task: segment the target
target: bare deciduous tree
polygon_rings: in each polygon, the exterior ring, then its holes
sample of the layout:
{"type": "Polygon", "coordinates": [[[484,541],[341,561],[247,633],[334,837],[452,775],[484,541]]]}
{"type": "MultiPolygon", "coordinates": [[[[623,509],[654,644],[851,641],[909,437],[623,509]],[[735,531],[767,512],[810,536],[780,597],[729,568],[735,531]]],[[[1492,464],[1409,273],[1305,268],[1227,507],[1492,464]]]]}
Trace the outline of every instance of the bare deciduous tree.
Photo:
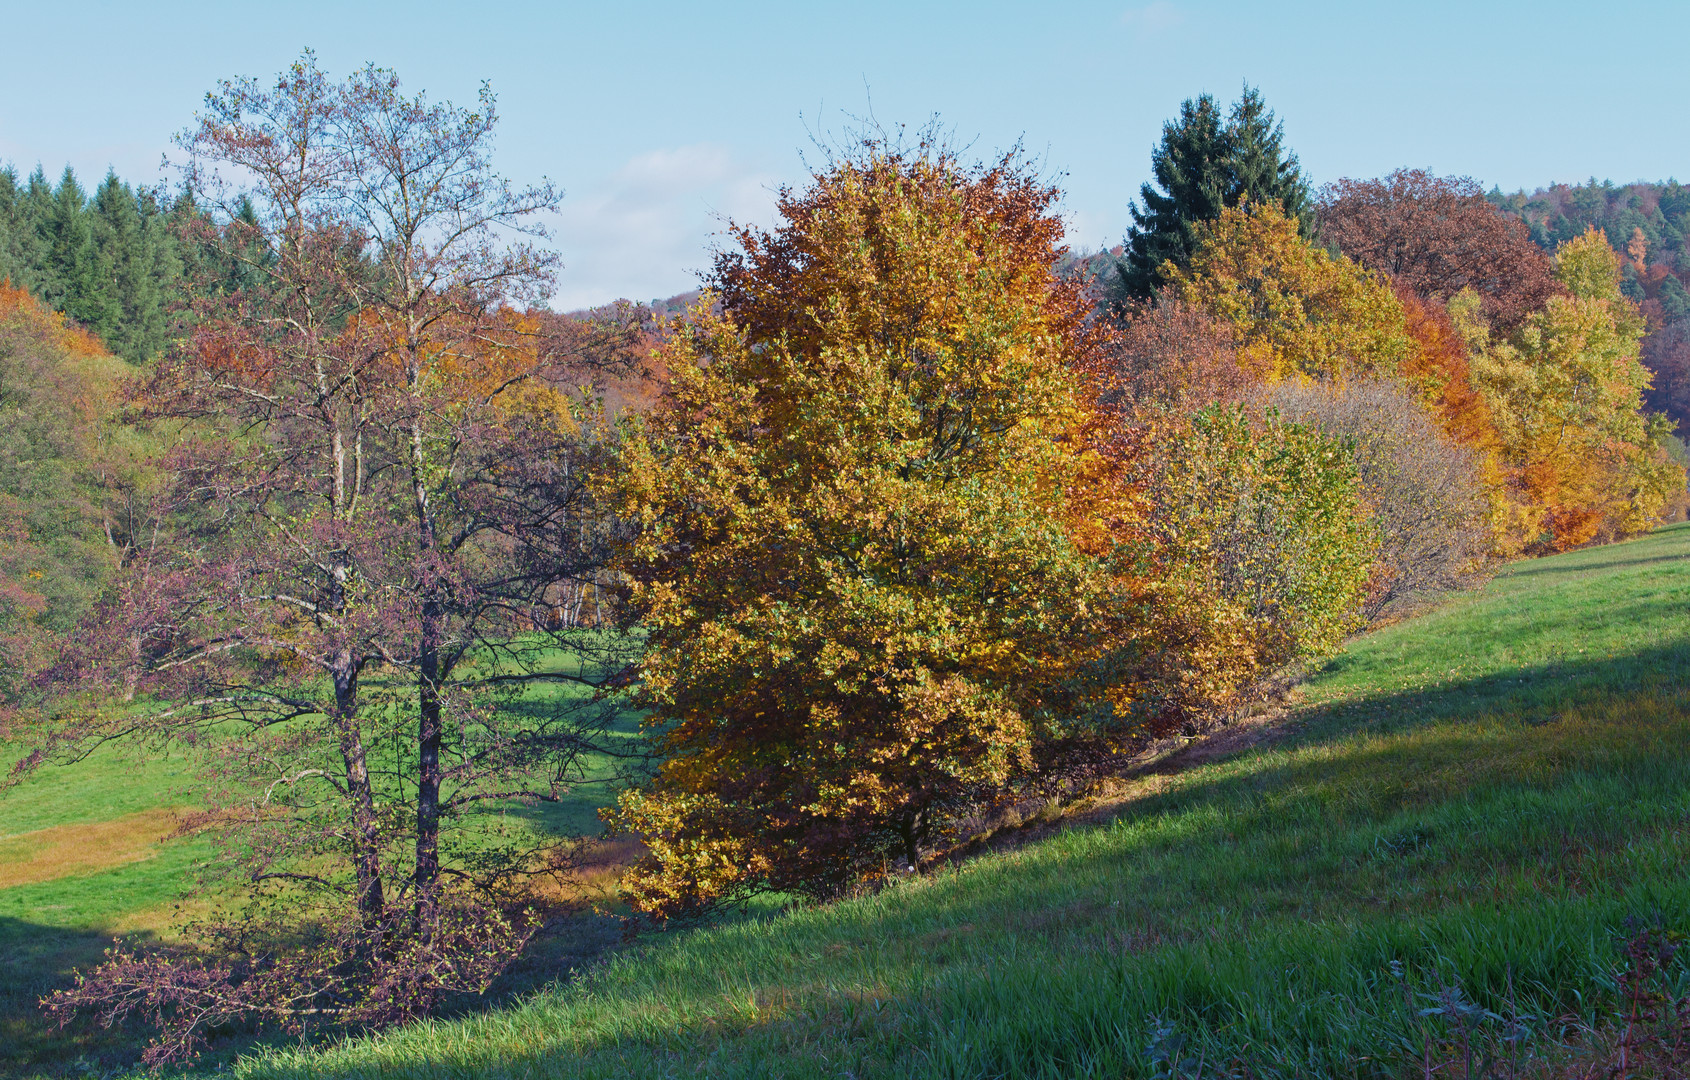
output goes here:
{"type": "Polygon", "coordinates": [[[59,729],[24,765],[74,758],[112,737],[188,740],[208,749],[214,782],[197,824],[216,829],[231,869],[252,886],[256,903],[237,921],[201,928],[205,953],[190,962],[120,951],[51,1007],[146,1015],[163,1030],[148,1056],[155,1063],[190,1055],[208,1028],[238,1017],[371,1024],[427,1012],[444,992],[479,990],[520,950],[536,919],[524,881],[564,867],[568,851],[477,812],[516,799],[558,800],[609,714],[596,690],[622,675],[631,659],[622,638],[533,619],[575,586],[604,584],[601,568],[618,524],[596,506],[588,481],[610,437],[590,387],[595,369],[623,361],[642,331],[632,314],[593,326],[527,315],[520,306],[545,294],[555,258],[537,247],[536,215],[557,202],[551,187],[515,190],[492,171],[488,157],[497,116],[487,90],[472,110],[403,95],[393,73],[370,67],[334,83],[306,56],[271,87],[247,79],[223,84],[183,140],[192,190],[211,213],[205,238],[243,266],[241,289],[202,294],[197,332],[159,365],[135,403],[149,421],[179,434],[161,526],[124,575],[118,597],[69,651],[57,674],[90,689],[123,683],[137,691],[133,706],[84,712],[59,729]],[[542,697],[527,689],[547,682],[577,687],[542,697]]]}

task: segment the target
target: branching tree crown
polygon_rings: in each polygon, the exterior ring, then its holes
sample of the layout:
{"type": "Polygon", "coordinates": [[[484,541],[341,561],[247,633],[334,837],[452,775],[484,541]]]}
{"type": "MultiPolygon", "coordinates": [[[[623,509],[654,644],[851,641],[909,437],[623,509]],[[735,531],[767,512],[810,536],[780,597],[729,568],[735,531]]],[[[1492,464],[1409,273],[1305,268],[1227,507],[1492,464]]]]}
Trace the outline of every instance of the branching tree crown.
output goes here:
{"type": "Polygon", "coordinates": [[[607,448],[592,399],[570,391],[638,327],[571,328],[512,306],[545,292],[555,257],[537,248],[536,214],[556,202],[550,186],[517,191],[492,172],[488,157],[497,114],[489,91],[469,110],[404,95],[393,73],[370,67],[336,83],[308,55],[273,84],[225,82],[182,141],[213,267],[243,266],[202,290],[195,335],[156,366],[136,402],[148,420],[178,435],[158,527],[107,611],[68,654],[60,674],[95,689],[122,679],[134,702],[78,717],[29,762],[74,756],[102,739],[133,734],[209,746],[218,779],[205,822],[229,842],[227,865],[274,899],[281,921],[250,921],[198,968],[120,953],[59,1005],[121,1011],[152,1001],[164,1032],[155,1059],[187,1054],[207,1027],[237,1016],[372,1023],[425,1012],[443,991],[479,989],[513,956],[530,930],[517,883],[556,861],[523,839],[453,845],[453,829],[502,799],[558,799],[594,730],[573,708],[499,708],[501,691],[540,679],[601,684],[621,667],[608,636],[547,637],[544,617],[559,588],[598,578],[613,522],[596,511],[585,481],[607,448]],[[298,952],[271,948],[284,940],[316,943],[298,952]]]}
{"type": "Polygon", "coordinates": [[[615,821],[640,835],[652,854],[627,882],[636,904],[659,917],[685,913],[765,887],[825,896],[899,858],[916,867],[955,816],[1031,768],[1034,748],[1073,708],[1084,666],[1105,648],[1111,528],[1121,512],[1083,435],[1086,417],[1067,366],[1094,347],[1083,296],[1052,273],[1062,234],[1051,191],[1014,159],[971,169],[932,141],[905,149],[872,140],[780,198],[781,225],[771,233],[743,228],[712,274],[721,307],[667,349],[672,403],[628,444],[620,487],[625,512],[644,525],[625,562],[651,634],[645,673],[652,728],[666,761],[654,783],[624,796],[615,821]]]}
{"type": "Polygon", "coordinates": [[[1322,237],[1365,266],[1388,274],[1396,283],[1441,304],[1470,287],[1481,297],[1485,314],[1497,328],[1509,333],[1563,289],[1555,279],[1553,261],[1534,243],[1524,222],[1504,214],[1487,200],[1480,185],[1470,178],[1437,177],[1423,170],[1402,169],[1380,180],[1341,180],[1322,189],[1317,206],[1322,237]]]}

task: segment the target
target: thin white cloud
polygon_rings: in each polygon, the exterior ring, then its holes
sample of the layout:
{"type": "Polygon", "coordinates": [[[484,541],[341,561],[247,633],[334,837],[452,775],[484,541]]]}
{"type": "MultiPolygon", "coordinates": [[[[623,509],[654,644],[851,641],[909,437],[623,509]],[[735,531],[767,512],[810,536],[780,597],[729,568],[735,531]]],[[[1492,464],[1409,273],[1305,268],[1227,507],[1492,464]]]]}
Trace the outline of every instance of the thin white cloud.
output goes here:
{"type": "Polygon", "coordinates": [[[1173,28],[1183,22],[1185,16],[1175,5],[1165,0],[1155,0],[1147,5],[1129,9],[1121,14],[1120,23],[1143,34],[1153,34],[1173,28]]]}
{"type": "Polygon", "coordinates": [[[565,262],[553,306],[567,311],[624,298],[643,300],[662,298],[697,287],[697,272],[708,265],[712,234],[719,233],[727,220],[769,224],[777,179],[737,158],[729,148],[716,144],[654,149],[634,156],[603,180],[564,200],[557,226],[557,240],[565,262]]]}

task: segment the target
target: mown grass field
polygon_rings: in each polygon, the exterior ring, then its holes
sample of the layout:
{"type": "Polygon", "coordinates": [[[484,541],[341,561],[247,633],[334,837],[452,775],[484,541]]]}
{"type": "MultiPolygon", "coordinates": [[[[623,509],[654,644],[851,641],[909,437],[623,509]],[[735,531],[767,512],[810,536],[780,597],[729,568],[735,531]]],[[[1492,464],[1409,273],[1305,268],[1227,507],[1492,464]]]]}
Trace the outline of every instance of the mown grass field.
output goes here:
{"type": "MultiPolygon", "coordinates": [[[[1208,1069],[1246,1065],[1258,1076],[1418,1076],[1426,1038],[1445,1056],[1453,1037],[1424,995],[1451,986],[1501,1015],[1528,1015],[1526,1049],[1548,1054],[1573,1024],[1602,1030],[1616,1012],[1617,945],[1629,916],[1690,930],[1690,527],[1676,526],[1629,543],[1513,565],[1480,592],[1364,638],[1310,679],[1283,736],[1220,762],[1138,782],[1115,817],[855,900],[712,928],[650,936],[592,970],[512,1006],[313,1050],[277,1049],[239,1062],[240,1077],[1149,1077],[1154,1038],[1208,1069]]],[[[1681,958],[1667,976],[1684,982],[1681,958]]]]}

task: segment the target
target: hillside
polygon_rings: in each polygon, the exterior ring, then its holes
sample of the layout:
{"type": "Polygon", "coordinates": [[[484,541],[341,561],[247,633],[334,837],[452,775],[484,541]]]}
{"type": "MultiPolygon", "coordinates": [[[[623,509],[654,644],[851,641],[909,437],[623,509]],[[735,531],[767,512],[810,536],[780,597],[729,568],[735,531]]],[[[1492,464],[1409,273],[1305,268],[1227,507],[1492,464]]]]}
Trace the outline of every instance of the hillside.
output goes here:
{"type": "Polygon", "coordinates": [[[324,1053],[285,1051],[238,1066],[241,1077],[364,1076],[922,1076],[1108,1077],[1152,1075],[1156,1054],[1250,1069],[1252,1075],[1394,1075],[1473,1052],[1599,1058],[1625,1031],[1617,987],[1683,986],[1687,965],[1675,958],[1653,983],[1619,981],[1625,940],[1653,944],[1637,927],[1690,928],[1690,886],[1682,872],[1690,825],[1690,526],[1678,525],[1636,540],[1512,565],[1480,592],[1362,638],[1305,682],[1294,709],[1246,751],[1180,771],[1154,771],[1128,780],[1057,835],[847,902],[645,939],[608,962],[510,1009],[354,1041],[324,1053]],[[1466,1043],[1446,1015],[1473,1018],[1466,1043]]]}

